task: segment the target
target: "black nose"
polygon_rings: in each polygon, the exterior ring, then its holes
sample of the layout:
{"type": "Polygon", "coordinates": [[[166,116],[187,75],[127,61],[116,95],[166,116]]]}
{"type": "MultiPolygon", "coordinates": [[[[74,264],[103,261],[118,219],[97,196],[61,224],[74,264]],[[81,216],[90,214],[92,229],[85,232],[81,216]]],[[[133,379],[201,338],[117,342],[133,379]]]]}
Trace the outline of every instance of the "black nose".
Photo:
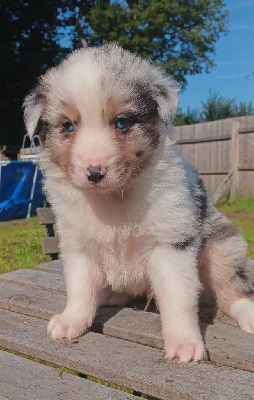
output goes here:
{"type": "Polygon", "coordinates": [[[104,178],[104,175],[101,174],[101,165],[95,166],[88,165],[90,166],[86,168],[89,173],[88,179],[91,183],[92,182],[96,183],[100,181],[104,178]]]}

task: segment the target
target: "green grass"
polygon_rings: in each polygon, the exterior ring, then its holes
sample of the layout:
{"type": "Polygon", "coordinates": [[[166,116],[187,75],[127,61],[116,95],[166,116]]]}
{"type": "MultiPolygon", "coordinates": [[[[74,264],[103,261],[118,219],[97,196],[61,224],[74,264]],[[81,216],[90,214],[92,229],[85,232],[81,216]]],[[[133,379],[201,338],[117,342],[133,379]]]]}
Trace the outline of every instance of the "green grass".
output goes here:
{"type": "Polygon", "coordinates": [[[253,211],[254,213],[254,197],[250,196],[245,196],[238,194],[237,195],[233,201],[231,203],[229,199],[225,199],[220,201],[216,204],[216,207],[220,209],[221,212],[238,213],[242,212],[253,211]]]}
{"type": "Polygon", "coordinates": [[[4,273],[23,268],[33,268],[36,264],[50,260],[50,256],[43,256],[41,249],[41,238],[46,235],[46,230],[44,226],[39,226],[36,218],[34,217],[24,220],[19,220],[4,222],[0,222],[0,273],[4,273]]]}

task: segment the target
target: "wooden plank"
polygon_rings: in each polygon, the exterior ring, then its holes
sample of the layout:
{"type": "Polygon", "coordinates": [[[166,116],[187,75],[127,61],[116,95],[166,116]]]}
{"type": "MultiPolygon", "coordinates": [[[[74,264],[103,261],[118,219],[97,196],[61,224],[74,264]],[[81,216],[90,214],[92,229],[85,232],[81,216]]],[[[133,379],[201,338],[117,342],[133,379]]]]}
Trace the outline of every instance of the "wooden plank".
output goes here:
{"type": "Polygon", "coordinates": [[[180,150],[185,159],[197,168],[199,173],[228,173],[231,167],[229,156],[229,153],[231,141],[227,141],[217,142],[203,142],[195,144],[183,144],[180,146],[180,150]]]}
{"type": "MultiPolygon", "coordinates": [[[[58,274],[62,274],[63,272],[63,268],[62,261],[60,260],[54,260],[56,261],[51,261],[44,263],[39,264],[34,267],[35,270],[51,273],[58,274]]],[[[249,260],[246,270],[247,274],[250,274],[250,276],[254,275],[254,260],[249,260]]]]}
{"type": "Polygon", "coordinates": [[[224,175],[202,175],[201,177],[209,194],[210,194],[214,193],[219,185],[220,185],[224,178],[224,175]]]}
{"type": "MultiPolygon", "coordinates": [[[[163,349],[163,341],[161,332],[160,315],[126,308],[116,311],[113,315],[114,310],[109,310],[107,315],[103,309],[100,314],[98,314],[95,320],[93,328],[94,331],[102,332],[107,335],[116,337],[147,345],[156,348],[163,349]]],[[[254,372],[254,356],[253,335],[243,332],[237,327],[226,325],[209,325],[201,323],[201,330],[205,341],[209,356],[210,361],[218,364],[225,365],[254,372]]]]}
{"type": "Polygon", "coordinates": [[[248,136],[241,134],[239,136],[239,146],[240,150],[239,159],[239,169],[244,170],[253,170],[254,168],[254,159],[253,155],[254,151],[254,129],[248,136]]]}
{"type": "Polygon", "coordinates": [[[253,374],[249,372],[227,367],[220,367],[205,363],[200,363],[183,365],[173,361],[169,362],[163,358],[163,352],[157,349],[91,332],[72,342],[64,340],[54,341],[45,336],[46,321],[8,311],[0,310],[0,346],[65,367],[132,389],[167,400],[198,399],[239,400],[252,399],[254,388],[253,374]]]}
{"type": "Polygon", "coordinates": [[[59,253],[59,241],[58,237],[46,237],[41,239],[42,251],[44,255],[56,254],[59,253]]]}
{"type": "Polygon", "coordinates": [[[238,169],[240,171],[254,171],[254,166],[252,167],[243,167],[239,166],[238,169]]]}
{"type": "MultiPolygon", "coordinates": [[[[24,275],[19,282],[18,279],[20,277],[15,276],[15,280],[13,284],[11,279],[0,282],[0,308],[22,313],[40,318],[49,319],[54,314],[62,312],[66,302],[66,296],[57,292],[49,286],[48,279],[46,281],[45,285],[38,289],[37,281],[34,283],[35,278],[30,279],[26,274],[27,280],[24,287],[24,275]]],[[[221,313],[219,313],[210,305],[201,308],[200,312],[201,320],[207,323],[227,323],[237,325],[233,320],[228,318],[221,313]]],[[[129,307],[135,310],[144,310],[146,305],[146,300],[142,300],[131,304],[129,307]]],[[[149,307],[149,311],[156,312],[155,304],[152,303],[149,307]]],[[[110,308],[104,308],[106,315],[110,312],[110,308]]],[[[52,276],[52,286],[54,287],[54,279],[52,276]]],[[[112,310],[117,310],[114,306],[112,310]]],[[[118,311],[113,311],[113,316],[116,312],[118,311]]]]}
{"type": "MultiPolygon", "coordinates": [[[[0,274],[0,282],[7,283],[15,286],[13,290],[16,291],[15,287],[18,286],[28,288],[35,290],[40,289],[52,293],[65,294],[64,280],[61,274],[54,274],[39,271],[29,270],[23,269],[4,274],[0,274]]],[[[214,308],[209,306],[202,309],[200,313],[204,322],[209,323],[216,321],[220,323],[225,323],[236,324],[233,320],[228,318],[224,316],[220,313],[216,314],[214,308]]],[[[146,300],[141,302],[135,303],[135,307],[139,309],[145,309],[146,300]]],[[[33,299],[31,298],[31,304],[33,303],[33,299]]],[[[24,292],[28,294],[28,291],[24,292]]],[[[30,297],[36,293],[32,292],[34,293],[30,297]]]]}
{"type": "Polygon", "coordinates": [[[45,207],[47,208],[37,208],[36,213],[37,211],[37,215],[38,223],[41,225],[46,225],[55,224],[55,218],[52,212],[51,208],[45,207]]]}
{"type": "Polygon", "coordinates": [[[239,160],[239,154],[240,150],[239,145],[239,133],[238,133],[240,125],[238,121],[232,121],[232,142],[231,159],[232,167],[231,165],[232,173],[232,181],[230,191],[230,199],[232,202],[236,195],[236,194],[239,190],[239,174],[238,170],[239,160]]]}
{"type": "Polygon", "coordinates": [[[46,263],[42,263],[35,266],[34,269],[40,271],[57,274],[62,274],[63,270],[62,261],[60,260],[54,260],[56,261],[51,261],[46,263]]]}
{"type": "Polygon", "coordinates": [[[50,292],[53,292],[65,294],[65,290],[64,279],[61,274],[50,274],[45,272],[26,269],[18,270],[8,273],[0,274],[0,282],[10,283],[10,284],[27,287],[31,287],[35,289],[41,289],[46,290],[50,292]]]}
{"type": "Polygon", "coordinates": [[[218,187],[215,192],[212,196],[213,203],[215,203],[226,193],[230,190],[230,186],[232,185],[232,179],[233,171],[230,171],[227,176],[226,176],[218,187]]]}
{"type": "MultiPolygon", "coordinates": [[[[34,289],[40,289],[48,291],[48,292],[65,294],[65,287],[63,275],[60,272],[52,274],[50,270],[52,264],[52,269],[55,268],[55,264],[58,268],[62,265],[57,261],[53,261],[48,263],[42,264],[42,270],[45,264],[45,270],[47,269],[50,273],[38,270],[33,270],[23,269],[4,274],[0,274],[0,282],[8,283],[12,285],[22,286],[34,289]]],[[[227,323],[237,325],[233,320],[225,316],[219,312],[215,312],[214,307],[206,303],[202,303],[202,306],[200,310],[200,314],[201,320],[207,323],[211,322],[227,323]]],[[[249,260],[246,269],[246,274],[251,284],[253,284],[254,268],[254,260],[249,260]]],[[[141,304],[141,309],[145,308],[145,303],[144,300],[141,304]]],[[[137,306],[140,310],[140,301],[137,306]]]]}
{"type": "Polygon", "coordinates": [[[207,176],[212,175],[226,175],[230,172],[227,170],[223,171],[217,171],[219,172],[211,171],[212,172],[206,171],[201,171],[197,173],[200,175],[209,175],[207,176]]]}
{"type": "MultiPolygon", "coordinates": [[[[163,343],[161,331],[160,318],[159,314],[126,308],[111,307],[109,308],[103,308],[98,310],[92,329],[94,332],[101,332],[107,335],[137,343],[143,344],[163,350],[163,343]]],[[[203,333],[209,355],[211,361],[218,364],[241,368],[250,371],[254,371],[254,356],[253,335],[242,332],[238,327],[216,323],[217,325],[200,324],[203,333]]],[[[52,315],[63,311],[65,304],[65,296],[63,295],[33,289],[20,286],[20,287],[2,284],[0,286],[0,308],[20,313],[45,319],[49,319],[52,315]]]]}
{"type": "Polygon", "coordinates": [[[252,126],[251,126],[244,128],[239,128],[239,133],[253,133],[254,131],[254,125],[252,126]]]}
{"type": "Polygon", "coordinates": [[[229,140],[231,139],[231,135],[219,135],[217,136],[205,136],[203,137],[178,140],[176,142],[177,145],[186,144],[193,144],[207,142],[222,141],[229,140]]]}
{"type": "MultiPolygon", "coordinates": [[[[231,161],[236,159],[231,156],[231,141],[226,137],[230,138],[233,124],[240,124],[239,135],[239,164],[238,181],[241,186],[236,189],[247,195],[254,195],[254,180],[252,175],[253,169],[253,144],[254,132],[253,128],[254,116],[249,117],[239,117],[200,124],[196,124],[188,126],[175,127],[176,137],[176,144],[187,161],[194,165],[198,171],[203,173],[211,171],[216,172],[231,170],[231,161]],[[226,140],[218,141],[218,135],[226,140]],[[207,138],[210,141],[206,142],[207,138]]],[[[208,190],[211,194],[216,190],[221,181],[217,175],[207,175],[203,175],[208,190]]]]}
{"type": "Polygon", "coordinates": [[[7,310],[16,312],[48,320],[52,315],[60,313],[64,310],[65,305],[66,301],[66,297],[62,294],[56,293],[51,293],[47,291],[34,288],[27,286],[18,286],[2,282],[0,285],[0,308],[7,310]]]}
{"type": "Polygon", "coordinates": [[[250,195],[254,197],[254,170],[252,171],[239,171],[239,172],[240,192],[245,194],[250,195]]]}
{"type": "Polygon", "coordinates": [[[121,392],[115,389],[104,386],[83,378],[66,373],[57,368],[49,367],[4,351],[0,351],[1,374],[0,399],[4,396],[9,399],[26,400],[32,400],[37,399],[50,400],[58,398],[62,400],[105,400],[114,399],[118,400],[137,399],[137,397],[127,393],[121,392]]]}

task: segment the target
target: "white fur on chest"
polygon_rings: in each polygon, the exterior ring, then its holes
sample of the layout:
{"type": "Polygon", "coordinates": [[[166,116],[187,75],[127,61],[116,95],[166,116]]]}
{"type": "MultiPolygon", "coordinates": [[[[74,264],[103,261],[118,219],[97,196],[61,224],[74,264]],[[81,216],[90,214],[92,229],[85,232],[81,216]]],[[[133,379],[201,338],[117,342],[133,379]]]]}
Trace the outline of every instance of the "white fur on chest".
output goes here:
{"type": "Polygon", "coordinates": [[[49,194],[52,205],[57,218],[57,227],[59,232],[61,250],[62,254],[78,252],[85,252],[95,268],[99,267],[105,278],[105,282],[110,283],[115,291],[131,291],[136,294],[140,294],[148,289],[147,284],[146,272],[149,256],[153,250],[158,244],[162,246],[175,242],[180,242],[187,236],[195,235],[196,224],[195,217],[191,204],[188,204],[188,192],[185,185],[181,185],[182,173],[180,169],[177,174],[172,174],[172,164],[169,169],[165,168],[162,172],[152,169],[150,175],[146,174],[132,191],[123,193],[123,197],[104,196],[84,193],[74,189],[65,182],[61,184],[50,179],[45,184],[46,190],[49,194]]]}
{"type": "Polygon", "coordinates": [[[62,188],[60,188],[62,196],[58,196],[56,186],[55,186],[52,200],[53,208],[57,217],[57,226],[60,237],[60,244],[62,254],[77,252],[85,252],[91,262],[96,268],[99,267],[105,278],[105,283],[112,285],[113,289],[117,291],[126,291],[135,294],[141,294],[147,290],[146,270],[148,257],[155,244],[154,238],[150,231],[148,220],[141,214],[148,211],[142,211],[142,206],[137,213],[134,211],[135,204],[128,201],[117,204],[113,203],[106,204],[97,199],[94,203],[90,204],[85,197],[77,193],[68,193],[67,190],[64,196],[62,188]]]}

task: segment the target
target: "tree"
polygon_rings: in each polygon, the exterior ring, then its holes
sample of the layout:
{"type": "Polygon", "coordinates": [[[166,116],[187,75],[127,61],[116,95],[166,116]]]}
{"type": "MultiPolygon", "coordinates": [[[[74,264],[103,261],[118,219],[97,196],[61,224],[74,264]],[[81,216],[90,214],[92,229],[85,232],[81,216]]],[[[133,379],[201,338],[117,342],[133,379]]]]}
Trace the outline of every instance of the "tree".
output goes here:
{"type": "Polygon", "coordinates": [[[186,76],[190,74],[198,74],[204,70],[209,71],[214,64],[212,60],[216,42],[221,32],[226,32],[226,19],[227,13],[224,8],[224,1],[220,0],[107,0],[1,0],[0,5],[1,22],[0,27],[0,60],[0,113],[1,125],[0,144],[16,144],[21,145],[24,130],[21,105],[24,97],[36,82],[37,77],[49,67],[57,63],[65,54],[82,45],[99,45],[110,42],[115,42],[162,67],[184,85],[187,81],[186,76]]]}
{"type": "Polygon", "coordinates": [[[179,109],[174,121],[174,124],[175,126],[190,125],[198,123],[200,123],[200,114],[198,109],[191,109],[189,106],[186,113],[183,112],[181,108],[179,109]]]}
{"type": "Polygon", "coordinates": [[[21,145],[23,136],[25,132],[22,113],[22,103],[25,96],[35,84],[37,77],[49,67],[55,64],[59,58],[64,52],[59,43],[57,28],[58,11],[57,6],[58,1],[44,0],[37,1],[29,0],[24,1],[18,0],[1,0],[0,5],[1,24],[0,25],[0,57],[1,61],[0,66],[0,117],[1,123],[0,144],[14,144],[21,145]]]}
{"type": "Polygon", "coordinates": [[[224,1],[218,0],[180,0],[176,1],[162,0],[128,0],[124,1],[96,0],[85,1],[78,0],[69,2],[64,16],[67,24],[77,28],[72,30],[74,47],[81,45],[80,39],[89,46],[100,45],[110,42],[116,42],[126,49],[134,52],[160,66],[177,79],[184,86],[187,81],[185,77],[189,74],[198,74],[204,70],[209,71],[214,65],[212,58],[215,48],[215,44],[221,33],[226,31],[226,21],[227,13],[224,8],[224,1]]]}
{"type": "Polygon", "coordinates": [[[201,102],[201,108],[191,109],[188,106],[186,114],[180,109],[175,119],[174,124],[176,126],[187,125],[212,121],[223,119],[243,116],[254,115],[254,107],[251,102],[240,102],[238,105],[235,98],[223,97],[218,91],[214,92],[210,91],[210,93],[206,101],[201,102]]]}
{"type": "Polygon", "coordinates": [[[224,97],[218,92],[210,92],[209,96],[205,102],[202,102],[202,106],[200,114],[200,118],[202,122],[214,121],[215,120],[236,117],[250,115],[254,115],[254,108],[251,102],[245,103],[247,102],[241,102],[237,104],[235,99],[228,97],[229,98],[224,97]]]}

